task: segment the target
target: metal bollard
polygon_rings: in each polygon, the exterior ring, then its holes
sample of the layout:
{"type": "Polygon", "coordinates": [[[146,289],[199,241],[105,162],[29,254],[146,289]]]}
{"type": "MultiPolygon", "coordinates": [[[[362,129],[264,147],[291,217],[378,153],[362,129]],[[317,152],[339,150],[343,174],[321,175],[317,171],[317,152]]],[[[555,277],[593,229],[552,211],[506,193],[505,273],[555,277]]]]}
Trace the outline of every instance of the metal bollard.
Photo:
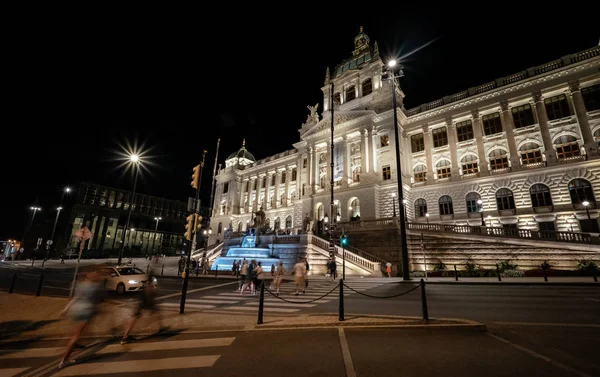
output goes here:
{"type": "Polygon", "coordinates": [[[44,266],[46,259],[43,259],[42,266],[40,267],[44,267],[44,266]]]}
{"type": "Polygon", "coordinates": [[[40,296],[43,282],[44,276],[45,275],[41,274],[39,280],[36,292],[36,297],[38,297],[40,296]]]}
{"type": "Polygon", "coordinates": [[[218,265],[216,265],[215,268],[215,278],[219,277],[218,276],[218,265]]]}
{"type": "Polygon", "coordinates": [[[340,278],[339,287],[339,321],[344,321],[344,297],[343,286],[344,280],[340,278]]]}
{"type": "Polygon", "coordinates": [[[420,280],[421,290],[422,306],[423,320],[428,321],[429,317],[428,316],[428,312],[426,296],[425,283],[423,279],[420,280]]]}
{"type": "Polygon", "coordinates": [[[32,259],[31,267],[32,266],[34,266],[34,263],[35,259],[32,259]]]}
{"type": "Polygon", "coordinates": [[[263,324],[263,320],[264,302],[264,281],[261,281],[260,292],[259,304],[257,325],[258,324],[263,324]]]}
{"type": "Polygon", "coordinates": [[[149,274],[149,271],[150,267],[148,263],[147,270],[146,274],[149,274]]]}
{"type": "Polygon", "coordinates": [[[597,273],[595,272],[594,271],[593,276],[594,282],[598,282],[597,273]]]}
{"type": "Polygon", "coordinates": [[[164,263],[162,266],[161,272],[161,276],[165,275],[164,274],[164,263]]]}
{"type": "Polygon", "coordinates": [[[541,267],[543,272],[544,281],[546,282],[548,281],[547,272],[545,267],[542,263],[541,267]]]}
{"type": "Polygon", "coordinates": [[[16,271],[13,275],[9,289],[9,293],[13,293],[14,288],[17,278],[17,273],[16,271]]]}
{"type": "Polygon", "coordinates": [[[498,280],[498,281],[502,281],[501,279],[501,275],[499,269],[498,264],[496,264],[496,269],[498,280]]]}
{"type": "Polygon", "coordinates": [[[456,265],[454,265],[455,279],[455,281],[458,281],[458,275],[456,265]]]}

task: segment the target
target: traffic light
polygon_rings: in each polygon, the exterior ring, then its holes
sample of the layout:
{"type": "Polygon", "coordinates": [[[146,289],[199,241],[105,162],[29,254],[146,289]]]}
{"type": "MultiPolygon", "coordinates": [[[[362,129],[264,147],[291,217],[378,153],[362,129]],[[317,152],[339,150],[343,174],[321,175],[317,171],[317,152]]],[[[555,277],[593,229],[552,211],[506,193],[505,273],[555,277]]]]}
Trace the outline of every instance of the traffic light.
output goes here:
{"type": "Polygon", "coordinates": [[[194,221],[195,217],[194,214],[190,214],[186,219],[186,223],[185,228],[186,230],[183,237],[189,241],[193,240],[192,239],[192,234],[194,230],[194,221]]]}
{"type": "Polygon", "coordinates": [[[346,246],[347,244],[347,236],[345,235],[343,235],[340,240],[341,247],[342,246],[346,246]]]}
{"type": "Polygon", "coordinates": [[[194,232],[195,232],[201,229],[202,223],[201,225],[202,218],[203,217],[198,214],[195,214],[195,228],[194,232]]]}
{"type": "Polygon", "coordinates": [[[198,188],[200,171],[200,165],[198,165],[193,168],[193,172],[192,177],[191,186],[196,189],[198,188]]]}

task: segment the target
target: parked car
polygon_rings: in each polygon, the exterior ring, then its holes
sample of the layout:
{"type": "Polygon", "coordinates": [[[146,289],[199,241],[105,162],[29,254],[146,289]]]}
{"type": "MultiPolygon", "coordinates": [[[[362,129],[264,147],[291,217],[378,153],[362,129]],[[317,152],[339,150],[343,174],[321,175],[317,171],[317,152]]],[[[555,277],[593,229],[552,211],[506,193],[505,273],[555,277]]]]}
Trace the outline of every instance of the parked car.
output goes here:
{"type": "Polygon", "coordinates": [[[144,271],[139,268],[127,265],[122,266],[103,266],[96,269],[99,273],[109,276],[105,285],[106,289],[110,291],[116,291],[120,296],[126,292],[133,292],[143,290],[146,284],[157,284],[157,279],[153,277],[151,282],[148,281],[148,276],[144,271]]]}

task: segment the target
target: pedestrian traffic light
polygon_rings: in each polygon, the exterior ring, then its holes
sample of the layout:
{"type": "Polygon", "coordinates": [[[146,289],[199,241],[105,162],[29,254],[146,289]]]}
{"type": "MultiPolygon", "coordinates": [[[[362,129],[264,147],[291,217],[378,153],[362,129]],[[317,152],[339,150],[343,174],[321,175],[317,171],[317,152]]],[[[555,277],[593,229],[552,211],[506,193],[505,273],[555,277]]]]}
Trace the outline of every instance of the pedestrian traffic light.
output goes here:
{"type": "Polygon", "coordinates": [[[193,168],[193,172],[192,177],[191,186],[196,189],[198,188],[200,171],[200,165],[198,165],[193,168]]]}
{"type": "Polygon", "coordinates": [[[190,241],[192,240],[192,235],[194,228],[194,221],[195,217],[194,214],[190,214],[186,219],[186,223],[185,228],[186,230],[184,234],[184,238],[190,241]]]}
{"type": "Polygon", "coordinates": [[[345,235],[343,235],[340,240],[340,244],[343,246],[346,246],[347,244],[347,236],[345,235]]]}

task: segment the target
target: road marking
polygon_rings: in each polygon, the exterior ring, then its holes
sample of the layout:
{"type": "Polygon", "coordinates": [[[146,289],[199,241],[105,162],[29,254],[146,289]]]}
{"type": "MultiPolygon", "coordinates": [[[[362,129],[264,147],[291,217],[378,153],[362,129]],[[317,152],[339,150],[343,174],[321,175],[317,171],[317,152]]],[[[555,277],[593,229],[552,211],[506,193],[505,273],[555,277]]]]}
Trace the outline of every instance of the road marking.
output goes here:
{"type": "MultiPolygon", "coordinates": [[[[215,285],[199,288],[187,291],[187,294],[206,290],[219,287],[230,285],[237,284],[237,281],[232,281],[234,282],[231,282],[215,285]]],[[[181,295],[181,291],[177,293],[161,296],[155,299],[159,300],[163,300],[167,298],[176,297],[181,295]]]]}
{"type": "Polygon", "coordinates": [[[130,352],[137,352],[154,351],[178,349],[182,349],[208,347],[222,347],[231,345],[235,339],[235,337],[226,337],[222,338],[197,339],[189,340],[166,341],[147,343],[131,343],[126,345],[114,344],[109,345],[95,353],[97,354],[119,353],[130,352]]]}
{"type": "MultiPolygon", "coordinates": [[[[215,305],[211,305],[193,304],[187,304],[186,302],[185,308],[200,309],[210,309],[215,308],[215,305]]],[[[170,308],[175,307],[179,308],[180,307],[180,303],[162,303],[158,306],[161,307],[170,308]]]]}
{"type": "Polygon", "coordinates": [[[0,351],[0,359],[8,359],[29,358],[50,357],[57,356],[64,352],[65,348],[63,347],[51,347],[49,348],[38,348],[22,349],[4,350],[0,351]]]}
{"type": "Polygon", "coordinates": [[[538,358],[556,366],[570,372],[582,377],[593,377],[588,374],[575,369],[536,352],[528,348],[521,346],[510,341],[506,339],[500,337],[489,332],[487,332],[488,335],[519,350],[532,356],[538,358]]]}
{"type": "MultiPolygon", "coordinates": [[[[264,306],[270,308],[275,306],[278,307],[289,307],[306,308],[310,308],[315,306],[315,304],[299,303],[290,303],[278,301],[270,301],[265,300],[264,302],[264,306]]],[[[250,302],[244,305],[248,306],[257,306],[260,304],[257,302],[250,302]]]]}
{"type": "Polygon", "coordinates": [[[600,324],[595,324],[573,323],[560,323],[528,322],[492,322],[489,324],[496,325],[509,325],[522,326],[535,326],[546,327],[550,326],[555,327],[585,327],[600,328],[600,324]]]}
{"type": "Polygon", "coordinates": [[[338,332],[343,358],[347,374],[348,377],[356,377],[356,373],[353,364],[350,351],[348,345],[343,327],[338,327],[338,332]]]}
{"type": "Polygon", "coordinates": [[[597,302],[600,302],[600,299],[591,298],[587,298],[587,296],[585,299],[597,302]]]}
{"type": "Polygon", "coordinates": [[[89,363],[76,364],[65,368],[53,376],[57,377],[90,375],[97,374],[114,374],[135,373],[157,371],[176,369],[188,369],[206,367],[211,367],[219,359],[220,355],[208,355],[204,356],[180,357],[169,358],[153,359],[89,363]]]}
{"type": "Polygon", "coordinates": [[[227,300],[201,299],[186,299],[186,303],[194,303],[215,304],[233,304],[239,302],[239,300],[227,300]]]}
{"type": "MultiPolygon", "coordinates": [[[[253,312],[257,311],[257,308],[253,306],[236,306],[232,307],[228,307],[225,309],[230,310],[249,311],[253,311],[253,312]]],[[[300,309],[279,308],[268,308],[268,312],[273,312],[288,313],[300,311],[300,309]]]]}
{"type": "Polygon", "coordinates": [[[27,367],[25,368],[8,368],[0,369],[0,376],[5,377],[12,377],[17,375],[23,372],[28,369],[30,369],[27,367]]]}

